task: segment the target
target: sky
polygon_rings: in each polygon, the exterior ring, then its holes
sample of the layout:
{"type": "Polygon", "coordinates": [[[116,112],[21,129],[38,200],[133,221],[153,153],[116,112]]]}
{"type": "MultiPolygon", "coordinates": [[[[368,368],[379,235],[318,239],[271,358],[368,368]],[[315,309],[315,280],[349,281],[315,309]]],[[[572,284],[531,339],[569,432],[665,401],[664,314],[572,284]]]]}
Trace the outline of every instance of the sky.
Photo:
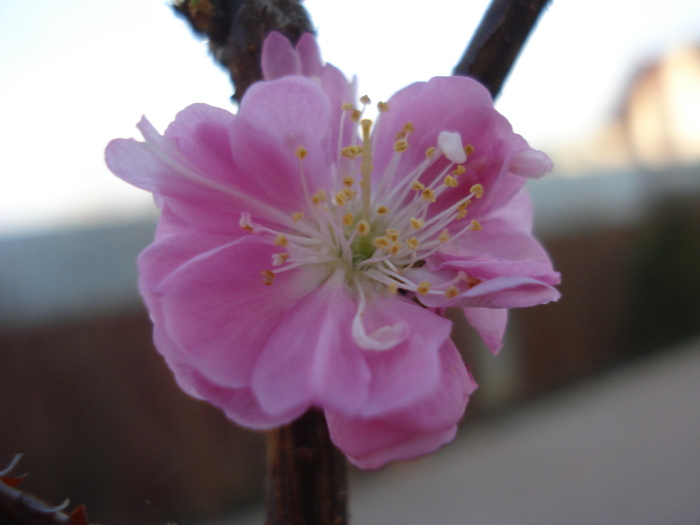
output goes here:
{"type": "MultiPolygon", "coordinates": [[[[111,138],[139,136],[134,126],[144,113],[162,132],[178,111],[197,101],[236,111],[229,98],[232,91],[227,74],[211,62],[204,42],[194,38],[183,21],[173,15],[164,0],[33,0],[29,2],[0,2],[0,236],[20,235],[89,223],[129,221],[154,213],[151,196],[117,179],[104,167],[104,148],[111,138]]],[[[503,89],[497,107],[535,148],[547,150],[584,138],[601,126],[615,109],[631,74],[646,62],[687,42],[700,42],[700,3],[695,0],[589,0],[585,1],[553,0],[528,42],[503,89]]],[[[356,0],[352,3],[323,0],[305,0],[305,5],[315,23],[324,59],[339,67],[347,76],[358,75],[361,93],[366,93],[375,101],[388,99],[392,93],[413,82],[452,72],[488,4],[486,0],[433,0],[426,2],[383,0],[356,0]]]]}

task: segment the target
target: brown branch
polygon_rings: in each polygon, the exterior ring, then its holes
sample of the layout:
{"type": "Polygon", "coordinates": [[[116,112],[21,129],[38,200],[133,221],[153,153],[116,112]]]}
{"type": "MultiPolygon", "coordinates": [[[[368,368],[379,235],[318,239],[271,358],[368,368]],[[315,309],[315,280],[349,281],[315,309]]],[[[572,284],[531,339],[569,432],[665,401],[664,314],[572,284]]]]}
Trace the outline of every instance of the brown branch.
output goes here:
{"type": "Polygon", "coordinates": [[[313,33],[313,27],[307,12],[298,0],[174,0],[173,9],[187,20],[195,33],[209,39],[209,46],[216,61],[228,70],[235,88],[234,99],[240,102],[249,86],[262,78],[260,63],[262,45],[266,36],[273,31],[279,31],[295,44],[304,33],[309,32],[313,33]]]}
{"type": "Polygon", "coordinates": [[[268,432],[268,452],[267,525],[347,525],[347,467],[344,455],[331,443],[326,421],[323,413],[312,410],[291,424],[268,432]]]}
{"type": "Polygon", "coordinates": [[[493,0],[462,58],[453,71],[453,75],[461,75],[473,77],[485,85],[495,100],[504,82],[528,36],[536,23],[540,14],[549,0],[493,0]]]}

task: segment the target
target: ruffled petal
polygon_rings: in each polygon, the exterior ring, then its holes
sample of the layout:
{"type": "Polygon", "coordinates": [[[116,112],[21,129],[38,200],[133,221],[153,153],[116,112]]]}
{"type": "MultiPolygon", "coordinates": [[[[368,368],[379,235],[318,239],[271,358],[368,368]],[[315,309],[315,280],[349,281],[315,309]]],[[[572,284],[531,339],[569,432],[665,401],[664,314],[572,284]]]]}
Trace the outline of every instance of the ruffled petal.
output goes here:
{"type": "Polygon", "coordinates": [[[354,412],[364,403],[367,396],[370,379],[370,371],[361,350],[350,337],[352,319],[356,310],[355,302],[349,296],[343,272],[339,271],[320,288],[311,293],[285,314],[271,335],[255,367],[252,380],[252,387],[265,411],[274,414],[311,406],[332,407],[345,412],[354,412]]]}
{"type": "Polygon", "coordinates": [[[202,254],[182,265],[151,292],[162,297],[164,332],[183,350],[186,360],[202,374],[219,385],[238,388],[249,384],[251,371],[276,324],[283,318],[285,311],[318,286],[328,276],[322,271],[297,270],[285,272],[279,275],[272,286],[264,286],[261,271],[271,268],[271,256],[281,250],[275,246],[267,244],[252,236],[246,236],[239,240],[202,254]]]}
{"type": "Polygon", "coordinates": [[[508,314],[508,309],[478,308],[462,308],[466,319],[475,329],[487,347],[494,355],[498,354],[503,345],[503,338],[507,324],[508,314]]]}
{"type": "Polygon", "coordinates": [[[404,409],[385,413],[373,418],[353,417],[336,410],[329,409],[325,411],[332,440],[348,457],[353,464],[364,469],[376,469],[392,461],[414,458],[431,452],[453,439],[457,424],[463,413],[470,395],[476,387],[452,341],[445,341],[440,350],[441,370],[440,379],[432,392],[404,409]]]}

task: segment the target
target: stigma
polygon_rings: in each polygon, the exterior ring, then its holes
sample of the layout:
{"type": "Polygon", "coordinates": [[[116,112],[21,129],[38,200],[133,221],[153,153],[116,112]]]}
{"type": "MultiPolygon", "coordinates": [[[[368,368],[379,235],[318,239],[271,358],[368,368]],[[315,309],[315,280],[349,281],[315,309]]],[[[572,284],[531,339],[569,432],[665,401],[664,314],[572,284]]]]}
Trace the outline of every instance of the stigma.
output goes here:
{"type": "MultiPolygon", "coordinates": [[[[412,281],[408,270],[421,267],[428,257],[466,235],[483,230],[477,220],[465,221],[470,203],[484,195],[483,185],[462,181],[470,156],[476,152],[472,145],[464,144],[459,133],[446,129],[439,133],[434,144],[420,154],[408,173],[402,171],[402,156],[412,150],[411,137],[416,130],[412,122],[406,122],[396,134],[390,152],[379,152],[390,157],[382,173],[375,173],[374,162],[376,138],[372,135],[373,121],[363,118],[364,107],[370,103],[369,97],[361,97],[362,109],[343,103],[337,155],[328,187],[310,188],[304,172],[309,152],[303,143],[293,149],[305,198],[304,208],[295,211],[284,226],[277,229],[255,223],[249,212],[241,214],[240,225],[246,231],[264,238],[280,250],[272,256],[270,267],[261,270],[263,284],[271,286],[277,274],[304,266],[324,266],[344,273],[349,287],[357,287],[361,295],[370,288],[384,290],[388,293],[411,292],[419,295],[440,294],[450,299],[472,286],[470,278],[461,272],[458,277],[448,282],[412,281]],[[357,131],[350,136],[344,135],[349,120],[357,131]]],[[[388,104],[380,101],[378,108],[380,115],[391,111],[388,104]]]]}

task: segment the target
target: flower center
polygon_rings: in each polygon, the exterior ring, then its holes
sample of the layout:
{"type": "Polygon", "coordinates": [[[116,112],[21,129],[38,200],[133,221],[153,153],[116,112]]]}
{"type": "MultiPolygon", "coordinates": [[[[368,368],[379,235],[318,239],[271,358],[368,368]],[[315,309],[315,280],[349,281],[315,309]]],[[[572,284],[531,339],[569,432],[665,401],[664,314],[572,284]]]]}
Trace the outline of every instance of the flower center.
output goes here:
{"type": "MultiPolygon", "coordinates": [[[[427,257],[469,231],[481,230],[481,225],[474,220],[456,224],[467,216],[467,208],[473,199],[482,197],[483,187],[479,184],[472,185],[466,195],[444,203],[440,212],[431,208],[444,192],[459,185],[459,177],[466,172],[464,164],[474,151],[472,146],[463,146],[460,134],[447,131],[440,132],[436,145],[426,150],[424,160],[408,173],[398,173],[400,157],[408,150],[410,136],[414,131],[412,123],[407,123],[395,138],[392,157],[380,177],[373,177],[373,144],[371,134],[372,121],[362,118],[363,111],[344,103],[337,161],[333,168],[336,176],[329,187],[310,193],[304,171],[307,150],[302,147],[296,149],[301,183],[307,203],[307,209],[292,214],[292,227],[285,231],[277,231],[252,223],[249,212],[241,215],[240,225],[245,229],[268,238],[283,250],[273,256],[272,269],[263,271],[263,283],[273,285],[275,275],[304,265],[329,265],[344,270],[348,283],[354,283],[361,289],[362,282],[371,281],[385,285],[392,293],[401,289],[423,294],[442,294],[455,297],[460,291],[458,281],[469,283],[467,276],[461,273],[455,282],[440,283],[414,282],[405,275],[408,270],[419,267],[427,257]],[[345,138],[342,134],[347,117],[360,126],[360,141],[349,139],[350,145],[342,146],[345,138]],[[434,166],[443,155],[448,161],[447,166],[438,171],[434,166]],[[438,174],[430,180],[425,176],[428,170],[438,174]]],[[[379,103],[380,112],[388,111],[387,103],[379,103]]],[[[365,106],[370,102],[366,96],[361,99],[365,106]]]]}

